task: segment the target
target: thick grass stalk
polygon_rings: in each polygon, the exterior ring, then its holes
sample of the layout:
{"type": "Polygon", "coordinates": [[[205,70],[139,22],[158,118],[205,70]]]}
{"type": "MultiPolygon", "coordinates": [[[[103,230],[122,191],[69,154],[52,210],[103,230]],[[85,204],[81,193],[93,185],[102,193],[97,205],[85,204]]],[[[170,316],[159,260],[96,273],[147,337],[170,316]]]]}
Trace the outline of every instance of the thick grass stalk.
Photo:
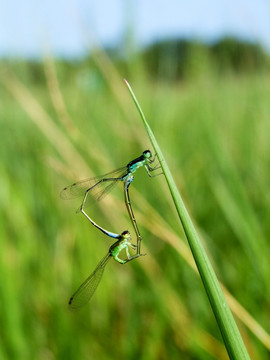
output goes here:
{"type": "Polygon", "coordinates": [[[243,360],[250,359],[247,351],[229,307],[220,286],[214,271],[200,240],[186,208],[174,181],[171,173],[153,133],[147,121],[133,91],[127,81],[125,80],[126,83],[144,124],[147,133],[158,158],[169,188],[178,214],[188,241],[195,261],[208,297],[219,327],[230,359],[239,360],[243,360]]]}

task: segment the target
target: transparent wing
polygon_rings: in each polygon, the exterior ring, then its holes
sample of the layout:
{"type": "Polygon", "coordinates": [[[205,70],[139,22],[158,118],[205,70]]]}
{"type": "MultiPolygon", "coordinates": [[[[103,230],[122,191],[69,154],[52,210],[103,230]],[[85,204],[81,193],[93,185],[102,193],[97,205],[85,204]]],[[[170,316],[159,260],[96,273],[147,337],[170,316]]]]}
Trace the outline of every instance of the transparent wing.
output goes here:
{"type": "Polygon", "coordinates": [[[108,184],[108,182],[100,182],[102,179],[111,178],[118,178],[122,176],[126,173],[127,169],[127,167],[125,166],[100,176],[95,177],[82,180],[75,183],[71,185],[66,187],[61,191],[60,196],[64,200],[78,197],[84,195],[86,191],[92,187],[98,192],[98,190],[99,186],[94,187],[95,184],[99,183],[104,186],[108,184]]]}
{"type": "MultiPolygon", "coordinates": [[[[97,202],[98,201],[102,200],[112,189],[120,179],[121,178],[114,178],[110,179],[103,179],[104,181],[101,180],[90,188],[86,195],[86,191],[89,189],[85,190],[85,193],[86,197],[84,200],[83,207],[84,209],[90,205],[93,204],[93,200],[94,198],[97,202]]],[[[81,205],[76,211],[78,214],[81,210],[81,205]]]]}
{"type": "Polygon", "coordinates": [[[83,306],[90,300],[99,284],[103,274],[105,267],[112,256],[108,253],[100,262],[97,266],[95,270],[93,272],[83,283],[78,289],[71,297],[69,301],[69,306],[70,310],[76,310],[82,307],[83,306]]]}

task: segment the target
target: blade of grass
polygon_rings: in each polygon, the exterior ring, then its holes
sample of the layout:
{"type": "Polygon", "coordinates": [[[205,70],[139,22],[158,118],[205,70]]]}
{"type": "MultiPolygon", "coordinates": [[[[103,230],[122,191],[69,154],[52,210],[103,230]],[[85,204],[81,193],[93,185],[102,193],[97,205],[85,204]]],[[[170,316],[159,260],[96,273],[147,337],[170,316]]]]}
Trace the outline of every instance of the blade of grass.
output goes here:
{"type": "Polygon", "coordinates": [[[222,335],[230,359],[241,360],[250,359],[247,351],[227,302],[223,293],[211,264],[208,258],[197,233],[182,199],[174,181],[171,173],[159,146],[132,89],[128,82],[124,80],[129,90],[135,104],[138,110],[145,127],[147,133],[158,158],[173,199],[177,212],[181,222],[199,272],[213,311],[222,335]]]}

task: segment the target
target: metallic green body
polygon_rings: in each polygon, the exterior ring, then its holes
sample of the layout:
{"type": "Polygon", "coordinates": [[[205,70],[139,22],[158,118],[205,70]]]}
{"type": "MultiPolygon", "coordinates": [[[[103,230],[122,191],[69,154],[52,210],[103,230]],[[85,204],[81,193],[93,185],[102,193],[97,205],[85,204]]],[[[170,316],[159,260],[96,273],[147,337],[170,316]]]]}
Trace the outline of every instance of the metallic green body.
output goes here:
{"type": "Polygon", "coordinates": [[[63,189],[60,196],[64,199],[70,199],[68,198],[79,196],[84,193],[83,201],[79,211],[81,211],[88,220],[98,229],[110,237],[118,239],[120,235],[109,231],[99,225],[86,213],[85,208],[89,204],[90,195],[97,198],[97,200],[101,200],[106,194],[118,181],[122,181],[124,184],[124,188],[125,202],[128,212],[130,218],[136,234],[137,240],[137,254],[140,255],[140,246],[142,238],[140,234],[132,208],[129,195],[129,187],[133,180],[135,171],[141,167],[145,167],[147,173],[150,177],[157,176],[150,173],[159,167],[151,167],[151,165],[155,160],[155,156],[153,159],[150,150],[144,150],[142,155],[131,161],[124,167],[101,176],[90,179],[83,180],[73,184],[63,189]],[[106,187],[102,190],[100,190],[101,186],[106,187]]]}
{"type": "Polygon", "coordinates": [[[124,264],[141,255],[137,254],[131,257],[128,251],[128,248],[136,249],[136,246],[131,243],[131,236],[128,231],[124,231],[121,235],[118,236],[118,240],[111,246],[108,252],[105,256],[100,262],[92,273],[83,283],[78,289],[72,296],[69,301],[69,308],[72,310],[76,310],[83,306],[90,300],[99,284],[103,274],[105,267],[109,261],[113,257],[118,263],[124,264]],[[124,260],[119,257],[120,252],[125,249],[128,258],[124,260]]]}

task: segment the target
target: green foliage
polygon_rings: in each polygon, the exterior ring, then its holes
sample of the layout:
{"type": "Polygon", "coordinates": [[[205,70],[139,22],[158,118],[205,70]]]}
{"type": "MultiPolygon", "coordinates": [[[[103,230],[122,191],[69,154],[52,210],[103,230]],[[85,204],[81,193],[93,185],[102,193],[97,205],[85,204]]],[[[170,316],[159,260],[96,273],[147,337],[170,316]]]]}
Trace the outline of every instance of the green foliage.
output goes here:
{"type": "Polygon", "coordinates": [[[139,113],[157,157],[160,163],[161,168],[165,178],[172,197],[173,201],[191,250],[213,311],[220,329],[230,359],[241,360],[250,358],[233,317],[220,286],[215,273],[207,255],[204,249],[201,241],[180,194],[161,149],[149,125],[134,93],[130,85],[126,82],[132,97],[139,113]]]}
{"type": "MultiPolygon", "coordinates": [[[[0,94],[0,173],[0,301],[1,305],[0,358],[13,359],[227,359],[220,334],[199,279],[194,271],[185,242],[178,231],[179,224],[162,177],[151,179],[142,171],[137,175],[131,190],[131,198],[143,238],[143,246],[148,256],[123,266],[110,262],[97,292],[88,307],[75,314],[68,312],[67,301],[77,287],[91,272],[108,249],[111,241],[91,227],[82,216],[74,214],[78,204],[64,202],[59,197],[60,189],[78,179],[103,173],[123,165],[149,147],[149,143],[132,105],[124,84],[107,82],[105,74],[95,63],[88,67],[84,64],[72,65],[57,63],[56,70],[63,100],[67,104],[65,109],[50,100],[55,94],[46,84],[43,69],[38,76],[38,83],[33,80],[31,67],[13,68],[26,87],[22,93],[29,91],[48,113],[52,122],[70,144],[64,148],[64,141],[52,140],[56,132],[48,133],[49,123],[45,121],[46,129],[40,130],[33,118],[42,115],[27,96],[22,99],[16,80],[2,67],[0,94]]],[[[176,182],[195,221],[219,278],[253,318],[269,331],[269,235],[270,198],[267,191],[270,181],[269,103],[270,81],[268,73],[261,71],[239,76],[217,74],[209,68],[204,76],[186,76],[187,81],[177,82],[173,86],[157,81],[142,80],[142,76],[129,68],[132,84],[164,152],[176,182]]],[[[98,222],[115,233],[131,228],[123,203],[123,196],[120,189],[99,205],[88,208],[98,222]]],[[[239,311],[236,315],[245,342],[252,359],[268,358],[269,339],[263,330],[248,325],[245,316],[239,311]]]]}
{"type": "Polygon", "coordinates": [[[259,45],[245,42],[237,41],[232,38],[225,38],[220,41],[212,46],[212,56],[217,60],[216,64],[220,72],[221,71],[227,70],[232,70],[239,73],[252,72],[257,71],[261,69],[269,68],[269,56],[265,52],[259,45]]]}
{"type": "Polygon", "coordinates": [[[265,69],[269,69],[269,56],[258,44],[254,44],[232,38],[224,38],[212,44],[208,44],[198,41],[181,40],[175,39],[156,43],[146,48],[142,55],[143,60],[147,67],[147,72],[154,78],[159,78],[166,81],[175,81],[181,79],[187,79],[191,77],[197,77],[209,72],[216,73],[232,72],[237,74],[255,72],[265,69]]]}

